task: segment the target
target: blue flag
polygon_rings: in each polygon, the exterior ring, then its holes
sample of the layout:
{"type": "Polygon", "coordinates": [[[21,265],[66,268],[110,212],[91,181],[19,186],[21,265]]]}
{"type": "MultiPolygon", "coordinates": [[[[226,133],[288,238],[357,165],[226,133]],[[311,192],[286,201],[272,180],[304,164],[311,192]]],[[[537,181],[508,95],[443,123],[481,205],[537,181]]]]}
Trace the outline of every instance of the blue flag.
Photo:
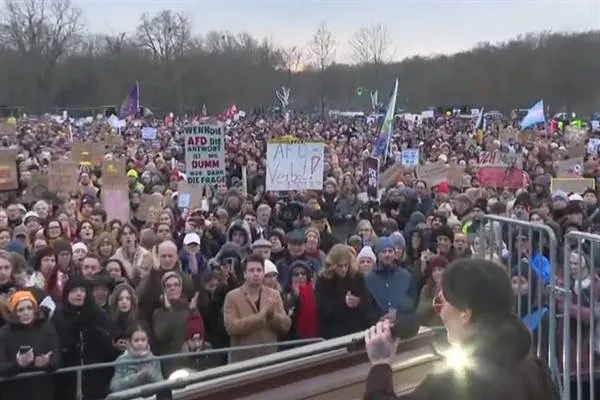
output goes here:
{"type": "Polygon", "coordinates": [[[121,105],[119,113],[119,118],[126,118],[131,116],[135,116],[139,111],[140,105],[140,95],[139,84],[137,81],[132,87],[124,99],[121,105]]]}
{"type": "Polygon", "coordinates": [[[398,79],[396,79],[394,89],[390,99],[385,117],[378,137],[376,140],[373,150],[373,156],[377,158],[383,157],[383,163],[385,163],[388,157],[389,145],[393,131],[393,127],[395,112],[395,107],[398,88],[398,79]]]}
{"type": "Polygon", "coordinates": [[[543,100],[539,100],[534,106],[530,108],[526,116],[522,119],[521,124],[521,129],[526,129],[536,125],[537,124],[545,122],[544,105],[543,100]]]}

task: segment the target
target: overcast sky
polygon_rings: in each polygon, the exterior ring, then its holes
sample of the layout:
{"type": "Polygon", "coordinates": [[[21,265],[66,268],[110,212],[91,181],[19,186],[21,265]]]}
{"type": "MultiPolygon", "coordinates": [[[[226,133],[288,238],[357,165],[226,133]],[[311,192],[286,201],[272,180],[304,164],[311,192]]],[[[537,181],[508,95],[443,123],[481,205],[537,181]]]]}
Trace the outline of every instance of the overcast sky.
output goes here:
{"type": "Polygon", "coordinates": [[[191,17],[195,33],[204,33],[210,30],[227,30],[235,33],[245,31],[259,38],[268,37],[277,45],[296,45],[305,47],[320,21],[326,20],[338,45],[336,61],[349,62],[348,41],[356,30],[363,26],[375,23],[381,23],[389,27],[394,42],[396,59],[414,55],[448,54],[468,49],[480,42],[496,42],[506,40],[527,32],[554,31],[580,31],[600,28],[600,0],[541,0],[499,1],[479,0],[464,1],[424,0],[413,1],[397,0],[345,1],[317,0],[292,1],[288,0],[238,1],[174,0],[170,1],[94,0],[74,0],[84,11],[87,24],[90,30],[97,33],[107,33],[130,32],[134,30],[143,12],[154,14],[166,8],[182,12],[191,17]]]}

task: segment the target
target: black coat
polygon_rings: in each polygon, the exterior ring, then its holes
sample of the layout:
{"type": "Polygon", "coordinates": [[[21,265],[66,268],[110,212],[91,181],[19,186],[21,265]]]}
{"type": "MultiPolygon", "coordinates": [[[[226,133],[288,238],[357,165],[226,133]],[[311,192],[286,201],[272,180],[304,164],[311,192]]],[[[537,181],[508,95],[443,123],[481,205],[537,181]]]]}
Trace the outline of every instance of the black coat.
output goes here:
{"type": "MultiPolygon", "coordinates": [[[[22,373],[42,370],[50,372],[59,368],[61,363],[60,352],[57,333],[52,323],[42,316],[31,325],[27,326],[14,322],[9,322],[0,329],[0,376],[9,377],[22,373]],[[16,361],[16,356],[21,346],[32,346],[35,357],[52,352],[49,363],[46,368],[37,368],[32,364],[26,367],[19,366],[16,361]]],[[[5,400],[44,400],[51,399],[54,391],[55,375],[45,375],[8,381],[0,383],[0,399],[5,400]]]]}
{"type": "Polygon", "coordinates": [[[362,274],[357,272],[353,277],[349,273],[341,279],[338,275],[334,275],[331,279],[321,276],[317,279],[315,289],[321,337],[327,339],[334,338],[366,330],[370,326],[377,320],[373,300],[366,288],[362,274]],[[345,300],[347,291],[360,298],[360,303],[358,307],[354,308],[347,307],[345,300]]]}
{"type": "MultiPolygon", "coordinates": [[[[66,301],[62,307],[58,309],[53,318],[59,338],[60,348],[63,360],[65,366],[75,366],[114,361],[116,354],[113,344],[113,323],[107,314],[94,304],[88,302],[82,307],[73,307],[66,301]]],[[[104,398],[108,393],[108,386],[113,373],[113,368],[105,368],[83,372],[83,400],[94,400],[104,398]]],[[[60,375],[56,392],[56,399],[70,399],[75,398],[76,388],[76,377],[74,373],[60,375]]]]}
{"type": "MultiPolygon", "coordinates": [[[[490,340],[472,343],[470,347],[475,348],[472,358],[475,367],[458,372],[452,369],[446,370],[440,373],[428,375],[411,394],[403,396],[402,399],[415,400],[558,400],[558,394],[550,376],[549,369],[542,360],[530,355],[531,339],[529,333],[525,327],[521,325],[514,329],[505,329],[499,325],[495,331],[485,335],[478,335],[479,338],[496,336],[490,340]]],[[[364,400],[397,400],[394,390],[392,372],[390,366],[386,364],[372,366],[367,379],[364,400]]]]}

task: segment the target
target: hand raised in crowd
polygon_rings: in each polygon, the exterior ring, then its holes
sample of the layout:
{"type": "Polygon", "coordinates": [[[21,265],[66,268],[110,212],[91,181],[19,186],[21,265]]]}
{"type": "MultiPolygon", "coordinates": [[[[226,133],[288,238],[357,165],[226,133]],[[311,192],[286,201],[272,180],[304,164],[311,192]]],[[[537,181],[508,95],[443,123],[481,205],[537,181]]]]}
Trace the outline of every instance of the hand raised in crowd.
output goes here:
{"type": "Polygon", "coordinates": [[[421,253],[420,264],[421,272],[423,273],[425,270],[426,269],[428,260],[433,256],[433,254],[428,248],[421,253]]]}
{"type": "Polygon", "coordinates": [[[264,309],[267,317],[271,317],[274,313],[276,305],[276,300],[273,296],[269,296],[267,299],[264,309]]]}
{"type": "Polygon", "coordinates": [[[190,302],[189,307],[192,310],[196,310],[197,308],[198,301],[199,297],[199,292],[197,291],[192,298],[190,302]]]}
{"type": "Polygon", "coordinates": [[[16,360],[18,365],[21,367],[25,367],[29,365],[33,362],[34,362],[35,357],[33,352],[33,348],[31,348],[26,352],[18,352],[16,356],[16,360]]]}
{"type": "Polygon", "coordinates": [[[370,328],[365,333],[365,346],[369,359],[373,365],[380,364],[389,364],[395,352],[397,344],[391,334],[391,324],[386,320],[379,322],[370,328]]]}
{"type": "Polygon", "coordinates": [[[163,294],[162,297],[162,301],[164,305],[165,309],[170,310],[171,308],[171,304],[166,294],[163,294]]]}
{"type": "Polygon", "coordinates": [[[346,306],[350,308],[356,308],[360,303],[360,298],[353,295],[352,294],[349,290],[346,294],[345,299],[346,306]]]}
{"type": "Polygon", "coordinates": [[[47,353],[39,356],[36,356],[34,360],[34,365],[39,368],[43,368],[47,366],[49,364],[51,355],[52,355],[52,351],[51,351],[47,353]]]}

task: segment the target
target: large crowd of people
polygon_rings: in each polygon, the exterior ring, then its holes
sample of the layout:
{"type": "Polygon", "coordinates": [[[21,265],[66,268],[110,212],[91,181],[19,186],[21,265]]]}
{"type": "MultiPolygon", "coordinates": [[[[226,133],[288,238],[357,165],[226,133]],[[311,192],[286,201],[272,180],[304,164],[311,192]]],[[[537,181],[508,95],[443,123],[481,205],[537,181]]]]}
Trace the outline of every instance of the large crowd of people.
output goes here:
{"type": "MultiPolygon", "coordinates": [[[[362,331],[384,320],[386,324],[401,321],[432,327],[443,327],[439,312],[444,271],[455,261],[480,256],[508,271],[515,299],[524,305],[550,282],[550,273],[561,279],[563,268],[570,270],[570,281],[556,280],[565,291],[558,299],[571,294],[579,308],[565,309],[560,323],[588,326],[589,316],[600,299],[600,280],[594,270],[593,245],[567,255],[570,265],[564,265],[563,235],[571,231],[600,232],[600,211],[594,186],[573,194],[551,189],[551,178],[556,175],[554,162],[566,159],[568,143],[562,132],[540,133],[531,140],[506,139],[500,132],[513,121],[500,119],[488,124],[485,134],[473,134],[473,120],[446,114],[418,122],[400,118],[395,121],[388,159],[381,162],[380,177],[397,167],[404,149],[419,149],[420,164],[439,162],[458,167],[468,183],[456,186],[445,181],[432,186],[410,168],[398,168],[400,172],[380,188],[380,196],[367,196],[368,179],[363,162],[371,155],[381,124],[361,118],[333,118],[250,116],[229,123],[226,129],[227,181],[205,189],[206,208],[179,208],[178,186],[186,174],[183,149],[184,129],[194,121],[176,117],[168,122],[141,117],[117,132],[104,121],[92,120],[76,126],[42,117],[18,118],[13,134],[2,138],[4,146],[17,151],[21,184],[19,192],[3,193],[0,214],[0,356],[0,399],[63,400],[76,398],[76,374],[47,374],[9,380],[21,373],[118,360],[117,367],[85,371],[82,386],[84,400],[99,400],[111,392],[165,379],[181,368],[198,371],[279,351],[278,342],[314,338],[328,339],[362,331]],[[70,157],[70,137],[93,141],[111,130],[122,138],[123,148],[113,150],[112,157],[126,157],[131,215],[128,220],[109,219],[102,203],[102,166],[80,164],[76,189],[66,196],[52,195],[27,202],[32,175],[47,173],[53,162],[70,157]],[[274,192],[266,190],[266,141],[284,135],[326,142],[323,189],[319,191],[274,192]],[[491,187],[478,176],[478,154],[485,151],[521,154],[526,178],[521,187],[491,187]],[[545,234],[481,223],[484,213],[550,226],[560,245],[552,248],[545,234]],[[141,198],[149,193],[161,197],[161,209],[154,220],[140,217],[141,198]],[[202,350],[267,343],[261,348],[204,355],[202,350]],[[159,132],[154,141],[142,141],[140,127],[153,125],[159,132]],[[198,355],[158,362],[151,357],[184,352],[198,355]],[[146,357],[149,362],[122,363],[146,357]]],[[[519,317],[536,337],[541,337],[547,355],[549,331],[546,295],[541,302],[519,308],[519,317]]],[[[593,170],[598,154],[587,154],[585,170],[593,170]]],[[[597,333],[584,329],[584,341],[597,341],[597,333]]],[[[584,351],[600,348],[600,343],[582,347],[584,351]]],[[[583,370],[596,367],[587,362],[583,370]]]]}

